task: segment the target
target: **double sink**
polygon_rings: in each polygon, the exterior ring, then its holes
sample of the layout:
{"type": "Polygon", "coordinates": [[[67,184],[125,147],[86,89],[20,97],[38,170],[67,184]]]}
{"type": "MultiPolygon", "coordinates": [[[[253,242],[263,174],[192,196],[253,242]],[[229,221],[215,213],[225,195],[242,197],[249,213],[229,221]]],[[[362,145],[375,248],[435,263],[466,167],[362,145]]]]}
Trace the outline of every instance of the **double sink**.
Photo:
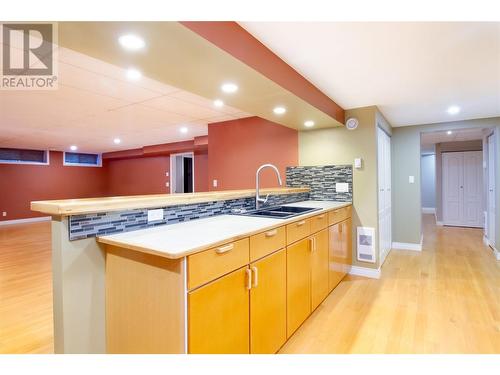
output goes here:
{"type": "Polygon", "coordinates": [[[275,206],[273,207],[268,207],[256,210],[249,211],[236,213],[238,215],[255,217],[274,218],[281,219],[285,219],[289,218],[303,214],[314,211],[321,210],[321,208],[300,207],[294,206],[275,206]]]}

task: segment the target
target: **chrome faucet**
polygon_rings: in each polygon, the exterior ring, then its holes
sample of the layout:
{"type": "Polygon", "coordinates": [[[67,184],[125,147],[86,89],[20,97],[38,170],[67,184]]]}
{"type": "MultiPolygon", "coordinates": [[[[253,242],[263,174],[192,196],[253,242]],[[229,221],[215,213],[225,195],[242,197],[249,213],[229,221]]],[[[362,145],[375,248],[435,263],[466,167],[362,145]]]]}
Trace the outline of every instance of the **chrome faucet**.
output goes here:
{"type": "Polygon", "coordinates": [[[260,173],[263,169],[268,168],[272,168],[276,173],[280,187],[282,186],[282,182],[281,177],[279,171],[276,166],[275,166],[271,164],[264,164],[257,169],[256,174],[256,192],[255,205],[256,209],[259,209],[262,202],[264,204],[268,201],[269,195],[268,193],[265,198],[261,198],[260,195],[259,187],[260,183],[260,173]]]}

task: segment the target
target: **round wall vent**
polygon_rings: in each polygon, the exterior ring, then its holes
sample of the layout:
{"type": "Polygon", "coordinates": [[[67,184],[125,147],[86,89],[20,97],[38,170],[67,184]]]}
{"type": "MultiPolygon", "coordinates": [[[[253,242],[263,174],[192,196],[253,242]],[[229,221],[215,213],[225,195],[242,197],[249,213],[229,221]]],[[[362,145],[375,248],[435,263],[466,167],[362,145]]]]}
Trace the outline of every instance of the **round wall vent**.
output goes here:
{"type": "Polygon", "coordinates": [[[357,128],[359,124],[359,120],[353,117],[348,119],[347,118],[346,124],[346,128],[349,130],[353,130],[357,128]]]}

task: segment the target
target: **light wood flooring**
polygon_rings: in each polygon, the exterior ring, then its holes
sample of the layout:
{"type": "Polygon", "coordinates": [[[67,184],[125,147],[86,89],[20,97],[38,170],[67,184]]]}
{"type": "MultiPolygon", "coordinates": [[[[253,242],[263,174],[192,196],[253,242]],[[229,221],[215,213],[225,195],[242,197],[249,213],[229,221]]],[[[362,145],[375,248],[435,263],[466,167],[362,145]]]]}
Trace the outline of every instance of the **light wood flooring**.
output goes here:
{"type": "MultiPolygon", "coordinates": [[[[282,348],[281,353],[500,353],[500,262],[495,260],[490,249],[482,244],[482,230],[475,229],[436,227],[432,215],[424,215],[424,247],[422,252],[392,250],[382,268],[382,278],[378,280],[348,276],[333,292],[282,348]]],[[[49,353],[53,352],[50,244],[50,223],[42,223],[0,227],[0,353],[49,353]]]]}

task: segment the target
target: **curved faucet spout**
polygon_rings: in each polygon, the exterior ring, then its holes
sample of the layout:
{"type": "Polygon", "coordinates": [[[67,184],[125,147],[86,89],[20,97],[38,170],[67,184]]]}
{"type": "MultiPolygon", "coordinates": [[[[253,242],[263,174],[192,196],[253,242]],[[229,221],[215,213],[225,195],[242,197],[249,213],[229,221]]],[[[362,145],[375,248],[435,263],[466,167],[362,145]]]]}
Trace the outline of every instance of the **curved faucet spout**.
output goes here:
{"type": "Polygon", "coordinates": [[[280,174],[280,173],[277,167],[271,164],[264,164],[259,167],[256,172],[256,194],[255,203],[256,209],[259,209],[261,203],[266,203],[269,197],[269,193],[265,198],[261,198],[260,195],[260,173],[263,169],[268,168],[270,168],[274,170],[277,176],[278,181],[280,188],[282,185],[282,180],[280,174]]]}

